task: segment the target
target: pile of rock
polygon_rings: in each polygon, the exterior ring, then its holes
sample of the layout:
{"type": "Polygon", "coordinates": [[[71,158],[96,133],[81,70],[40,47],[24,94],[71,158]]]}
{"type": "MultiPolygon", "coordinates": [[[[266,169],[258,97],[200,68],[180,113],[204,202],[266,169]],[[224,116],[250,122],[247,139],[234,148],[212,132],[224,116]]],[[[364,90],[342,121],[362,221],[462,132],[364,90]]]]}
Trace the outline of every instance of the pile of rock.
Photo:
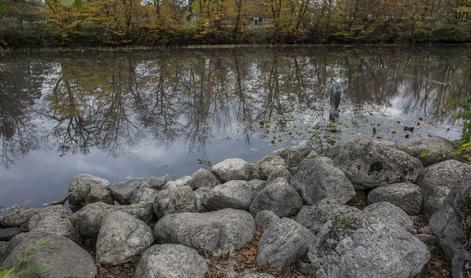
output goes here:
{"type": "MultiPolygon", "coordinates": [[[[84,174],[73,178],[69,190],[68,201],[73,213],[61,205],[37,209],[15,207],[5,210],[0,218],[0,264],[6,268],[14,268],[19,257],[34,249],[29,262],[37,267],[31,269],[38,277],[97,277],[97,266],[117,266],[137,260],[134,277],[204,277],[209,272],[208,261],[201,255],[209,252],[214,256],[224,256],[247,245],[255,239],[256,229],[260,229],[262,234],[257,246],[256,261],[262,268],[284,270],[293,266],[306,277],[415,277],[421,273],[431,256],[429,246],[423,243],[431,238],[438,241],[452,264],[454,277],[469,276],[471,216],[471,166],[453,159],[451,143],[443,139],[432,138],[418,142],[414,140],[400,146],[384,141],[353,140],[330,148],[320,148],[308,142],[278,150],[253,164],[238,158],[227,159],[208,169],[200,169],[192,175],[169,181],[164,177],[141,179],[134,178],[124,182],[112,183],[100,178],[84,174]],[[421,235],[424,229],[416,230],[411,217],[423,214],[430,222],[430,228],[437,235],[421,235]],[[353,198],[360,195],[367,196],[368,207],[362,209],[348,205],[353,198]],[[94,256],[83,249],[85,242],[96,242],[94,256]]],[[[238,277],[275,277],[268,273],[260,273],[249,269],[238,273],[238,277]]],[[[227,277],[234,277],[234,270],[227,270],[227,277]]]]}

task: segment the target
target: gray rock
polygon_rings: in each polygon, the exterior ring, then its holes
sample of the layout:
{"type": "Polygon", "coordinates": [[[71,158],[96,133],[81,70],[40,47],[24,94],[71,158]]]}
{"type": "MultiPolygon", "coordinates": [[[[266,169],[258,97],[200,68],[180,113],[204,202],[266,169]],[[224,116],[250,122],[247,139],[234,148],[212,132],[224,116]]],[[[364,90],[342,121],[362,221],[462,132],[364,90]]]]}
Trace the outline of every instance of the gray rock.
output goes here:
{"type": "Polygon", "coordinates": [[[267,273],[243,273],[236,276],[239,278],[274,278],[276,277],[272,275],[267,273]]]}
{"type": "Polygon", "coordinates": [[[147,181],[149,185],[150,188],[157,190],[161,190],[167,184],[168,180],[168,176],[161,176],[159,177],[151,177],[147,179],[147,181]]]}
{"type": "Polygon", "coordinates": [[[264,178],[271,180],[275,179],[278,177],[290,178],[291,174],[288,169],[285,160],[280,156],[275,154],[271,154],[266,156],[256,163],[256,167],[260,170],[260,172],[264,178]]]}
{"type": "Polygon", "coordinates": [[[264,210],[257,213],[255,219],[256,226],[262,229],[262,231],[266,231],[267,230],[278,221],[280,220],[280,216],[279,218],[273,211],[268,210],[264,210]]]}
{"type": "Polygon", "coordinates": [[[260,169],[259,169],[254,165],[251,164],[251,166],[253,170],[249,179],[250,180],[261,180],[265,179],[262,174],[260,169]]]}
{"type": "Polygon", "coordinates": [[[86,174],[82,174],[72,178],[68,193],[68,198],[71,208],[76,209],[80,208],[87,204],[95,202],[102,202],[112,204],[113,200],[110,190],[110,182],[105,179],[86,174]]]}
{"type": "Polygon", "coordinates": [[[321,156],[318,152],[313,150],[314,151],[312,151],[304,158],[308,159],[311,159],[316,158],[320,156],[321,156]]]}
{"type": "Polygon", "coordinates": [[[1,265],[3,261],[8,255],[8,242],[4,241],[0,241],[0,265],[1,265]]]}
{"type": "Polygon", "coordinates": [[[332,160],[329,158],[320,156],[315,158],[303,160],[298,170],[291,180],[292,185],[298,189],[306,203],[313,205],[323,199],[328,198],[341,204],[345,204],[354,197],[355,193],[354,187],[343,172],[338,168],[334,166],[332,160]]]}
{"type": "Polygon", "coordinates": [[[413,222],[410,216],[400,208],[388,202],[379,202],[370,205],[361,211],[368,217],[371,217],[377,220],[382,221],[388,224],[396,224],[400,226],[408,231],[412,232],[414,229],[413,222]]]}
{"type": "Polygon", "coordinates": [[[199,277],[204,278],[206,273],[208,272],[208,267],[204,259],[193,249],[183,245],[171,244],[163,244],[161,245],[155,245],[146,250],[143,254],[136,268],[134,276],[136,278],[197,278],[199,277]]]}
{"type": "Polygon", "coordinates": [[[79,234],[71,222],[67,211],[63,205],[55,205],[57,206],[52,206],[41,209],[37,214],[33,215],[30,219],[28,227],[30,231],[34,231],[41,232],[50,233],[58,235],[63,236],[70,239],[79,244],[81,243],[81,239],[79,234]]]}
{"type": "Polygon", "coordinates": [[[37,251],[32,254],[28,262],[29,266],[37,265],[40,266],[33,270],[31,277],[52,278],[64,277],[77,278],[93,278],[97,276],[97,269],[93,257],[75,243],[69,239],[58,235],[38,232],[21,233],[14,237],[9,243],[8,248],[9,254],[2,263],[2,267],[7,268],[12,268],[15,264],[17,256],[34,247],[37,251]]]}
{"type": "Polygon", "coordinates": [[[329,152],[329,156],[333,159],[335,165],[340,168],[354,185],[356,190],[361,190],[378,187],[380,185],[403,182],[415,182],[422,172],[423,168],[422,163],[417,158],[413,157],[389,144],[382,142],[359,139],[355,139],[333,147],[329,152]]]}
{"type": "Polygon", "coordinates": [[[310,151],[306,153],[307,150],[303,149],[300,144],[295,146],[293,146],[279,149],[274,151],[273,154],[278,155],[283,158],[289,170],[294,173],[297,169],[299,166],[301,162],[310,151]]]}
{"type": "Polygon", "coordinates": [[[178,179],[167,182],[167,184],[162,188],[164,189],[177,187],[186,186],[190,186],[191,188],[192,177],[190,176],[185,176],[178,178],[178,179]]]}
{"type": "Polygon", "coordinates": [[[7,227],[9,228],[0,229],[0,242],[4,241],[8,241],[18,234],[28,231],[28,230],[24,228],[14,227],[7,227]]]}
{"type": "Polygon", "coordinates": [[[420,187],[414,184],[410,183],[396,183],[398,184],[384,185],[376,188],[371,191],[368,195],[368,203],[375,203],[385,201],[393,204],[401,208],[407,213],[411,215],[416,215],[420,213],[422,205],[422,191],[420,187]]]}
{"type": "Polygon", "coordinates": [[[81,236],[88,237],[95,237],[98,235],[101,225],[103,217],[107,214],[112,211],[112,206],[101,202],[98,202],[87,205],[75,213],[71,217],[71,221],[78,232],[81,236]]]}
{"type": "Polygon", "coordinates": [[[190,185],[193,189],[196,189],[206,187],[212,188],[220,184],[222,184],[221,183],[214,174],[209,171],[209,170],[204,169],[200,169],[191,175],[190,185]]]}
{"type": "Polygon", "coordinates": [[[447,160],[427,167],[426,166],[423,177],[418,184],[422,189],[423,199],[423,212],[427,218],[430,218],[433,213],[439,209],[450,190],[461,183],[467,174],[471,173],[471,165],[454,160],[447,160]]]}
{"type": "Polygon", "coordinates": [[[436,253],[441,251],[441,249],[439,241],[437,237],[433,235],[427,234],[416,234],[415,236],[425,244],[431,253],[436,253]]]}
{"type": "Polygon", "coordinates": [[[301,261],[298,261],[296,264],[296,268],[300,273],[304,275],[304,277],[315,277],[315,269],[309,261],[309,263],[301,261]]]}
{"type": "Polygon", "coordinates": [[[173,187],[173,186],[162,190],[158,192],[154,201],[154,205],[153,205],[155,214],[160,218],[168,214],[183,212],[198,212],[197,202],[197,198],[190,186],[179,186],[173,187]]]}
{"type": "Polygon", "coordinates": [[[312,206],[303,206],[299,212],[296,217],[296,221],[310,230],[315,234],[319,232],[324,224],[330,221],[333,221],[337,219],[359,219],[363,217],[362,212],[357,208],[345,205],[338,204],[330,200],[326,199],[316,205],[312,206]]]}
{"type": "Polygon", "coordinates": [[[145,179],[136,178],[132,178],[127,181],[123,182],[119,182],[111,184],[110,188],[114,199],[118,201],[121,205],[125,205],[137,203],[153,203],[157,192],[156,190],[150,187],[149,181],[145,179]]]}
{"type": "Polygon", "coordinates": [[[258,179],[255,179],[248,181],[248,184],[250,188],[255,194],[253,197],[266,186],[267,182],[263,180],[258,179]]]}
{"type": "Polygon", "coordinates": [[[257,250],[257,262],[270,267],[285,268],[298,259],[306,255],[309,247],[309,243],[314,237],[310,231],[292,219],[286,218],[282,218],[271,226],[264,232],[260,240],[257,250]]]}
{"type": "Polygon", "coordinates": [[[248,212],[231,209],[225,209],[217,211],[204,213],[183,213],[167,215],[160,219],[157,223],[154,229],[154,234],[159,242],[164,243],[180,243],[201,250],[207,250],[217,254],[226,254],[233,250],[239,249],[245,245],[253,239],[255,235],[255,222],[252,216],[248,212]]]}
{"type": "Polygon", "coordinates": [[[153,204],[149,203],[133,203],[135,204],[125,205],[115,206],[113,207],[113,211],[121,211],[126,213],[144,222],[145,223],[149,226],[153,226],[154,223],[155,225],[155,221],[153,209],[153,204]]]}
{"type": "Polygon", "coordinates": [[[302,200],[297,192],[288,182],[285,178],[280,177],[270,182],[258,193],[250,206],[250,212],[254,215],[263,210],[271,210],[280,217],[285,217],[293,215],[302,207],[302,200]]]}
{"type": "Polygon", "coordinates": [[[114,206],[98,202],[87,205],[71,216],[71,221],[81,236],[94,238],[98,235],[103,219],[107,214],[113,211],[121,211],[129,214],[134,217],[143,221],[148,225],[151,225],[154,221],[152,204],[143,203],[119,206],[114,206]]]}
{"type": "Polygon", "coordinates": [[[289,147],[290,149],[298,152],[302,154],[302,156],[306,157],[309,154],[316,149],[315,143],[311,141],[307,140],[305,140],[296,145],[289,147]]]}
{"type": "Polygon", "coordinates": [[[282,168],[280,167],[273,171],[272,172],[268,177],[267,180],[269,182],[274,180],[277,178],[282,177],[288,179],[290,179],[291,175],[291,172],[286,168],[282,168]]]}
{"type": "Polygon", "coordinates": [[[204,205],[208,211],[223,209],[224,208],[231,208],[235,209],[248,210],[249,207],[255,195],[255,193],[249,185],[248,181],[238,180],[233,180],[217,186],[212,189],[210,193],[207,197],[206,203],[204,205]]]}
{"type": "Polygon", "coordinates": [[[422,162],[424,166],[428,166],[454,157],[453,153],[455,149],[453,143],[446,139],[441,137],[431,136],[433,137],[421,138],[416,138],[408,140],[403,144],[398,147],[405,152],[417,158],[422,162]]]}
{"type": "Polygon", "coordinates": [[[33,208],[23,208],[15,206],[8,208],[2,209],[0,212],[0,226],[7,227],[20,227],[27,228],[31,217],[39,212],[39,209],[33,208]]]}
{"type": "Polygon", "coordinates": [[[207,187],[203,187],[194,191],[194,193],[197,199],[197,204],[198,212],[206,212],[207,210],[204,206],[204,205],[207,201],[208,198],[211,193],[211,188],[207,187]]]}
{"type": "Polygon", "coordinates": [[[221,162],[214,165],[211,170],[222,182],[226,182],[232,180],[247,180],[250,178],[253,171],[253,166],[249,163],[239,158],[230,158],[232,159],[227,159],[221,162]]]}
{"type": "Polygon", "coordinates": [[[433,215],[429,222],[429,226],[439,241],[440,245],[446,256],[452,262],[452,271],[454,277],[468,277],[471,273],[468,266],[471,261],[471,253],[469,248],[471,245],[471,240],[469,236],[469,231],[471,231],[471,174],[464,178],[462,183],[452,188],[442,205],[433,215]]]}
{"type": "Polygon", "coordinates": [[[308,255],[312,265],[316,271],[316,277],[327,277],[331,278],[344,277],[357,277],[361,278],[374,277],[415,277],[422,269],[430,258],[430,254],[425,244],[398,225],[390,225],[380,221],[368,221],[364,219],[357,219],[339,218],[324,225],[310,247],[308,255]]]}
{"type": "Polygon", "coordinates": [[[126,213],[119,211],[108,213],[103,220],[98,236],[96,246],[97,261],[105,265],[116,265],[124,263],[128,261],[134,256],[138,255],[150,246],[151,246],[154,240],[152,230],[142,221],[137,219],[126,213]]]}

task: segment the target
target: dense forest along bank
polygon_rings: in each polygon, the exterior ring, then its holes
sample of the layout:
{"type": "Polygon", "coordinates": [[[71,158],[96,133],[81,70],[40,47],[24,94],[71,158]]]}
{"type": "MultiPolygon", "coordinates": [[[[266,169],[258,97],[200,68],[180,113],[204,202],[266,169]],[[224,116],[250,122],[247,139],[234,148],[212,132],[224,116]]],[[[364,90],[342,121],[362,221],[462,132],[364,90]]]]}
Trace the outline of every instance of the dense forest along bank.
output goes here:
{"type": "Polygon", "coordinates": [[[430,0],[417,2],[411,1],[396,1],[324,0],[316,1],[302,0],[298,1],[262,0],[179,1],[174,0],[134,1],[92,1],[68,0],[24,1],[0,0],[0,48],[35,46],[113,46],[145,45],[149,46],[164,45],[266,43],[341,43],[456,42],[471,42],[471,1],[452,1],[430,0]]]}

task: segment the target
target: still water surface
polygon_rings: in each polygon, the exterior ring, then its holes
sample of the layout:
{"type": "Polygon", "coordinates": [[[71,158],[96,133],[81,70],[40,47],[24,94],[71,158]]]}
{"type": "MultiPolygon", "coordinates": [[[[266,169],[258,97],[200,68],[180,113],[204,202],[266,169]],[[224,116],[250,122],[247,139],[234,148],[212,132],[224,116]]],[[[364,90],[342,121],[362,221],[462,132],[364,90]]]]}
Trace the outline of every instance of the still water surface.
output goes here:
{"type": "Polygon", "coordinates": [[[346,48],[322,47],[300,48],[189,49],[115,52],[107,51],[15,53],[0,57],[0,206],[38,206],[64,196],[72,176],[86,172],[115,181],[128,178],[167,175],[177,177],[189,174],[200,168],[228,157],[240,157],[253,162],[276,148],[308,138],[334,143],[353,137],[374,138],[379,137],[401,142],[407,137],[437,135],[456,140],[460,135],[460,124],[452,121],[453,103],[471,95],[471,47],[441,47],[420,48],[378,47],[346,48]],[[334,81],[339,81],[342,92],[339,117],[332,122],[329,89],[334,81]],[[405,131],[403,127],[415,127],[413,132],[405,131]]]}

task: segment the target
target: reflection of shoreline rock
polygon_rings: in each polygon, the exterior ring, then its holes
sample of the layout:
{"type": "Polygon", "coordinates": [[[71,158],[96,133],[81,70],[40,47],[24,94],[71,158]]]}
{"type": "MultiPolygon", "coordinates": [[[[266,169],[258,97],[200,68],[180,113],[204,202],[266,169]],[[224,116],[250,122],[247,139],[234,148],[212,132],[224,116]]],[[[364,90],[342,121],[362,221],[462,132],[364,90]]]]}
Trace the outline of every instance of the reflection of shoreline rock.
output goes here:
{"type": "MultiPolygon", "coordinates": [[[[76,196],[73,203],[84,207],[71,215],[60,205],[37,209],[8,208],[0,219],[0,235],[3,227],[24,227],[28,222],[30,231],[10,230],[16,234],[8,243],[0,243],[0,258],[7,258],[2,266],[11,267],[15,255],[26,247],[17,245],[28,238],[47,239],[51,238],[74,250],[79,247],[66,237],[83,244],[83,248],[93,250],[96,239],[96,256],[102,268],[122,268],[133,272],[140,277],[172,277],[170,272],[186,277],[200,277],[222,271],[224,275],[279,277],[279,268],[287,275],[309,272],[317,277],[346,277],[345,273],[358,277],[414,277],[423,271],[431,256],[436,256],[437,246],[429,247],[421,240],[435,241],[434,235],[413,235],[418,231],[427,231],[426,227],[417,228],[408,214],[423,216],[422,205],[435,198],[433,194],[422,194],[423,188],[433,187],[434,175],[429,168],[445,169],[442,177],[455,181],[447,185],[450,192],[443,204],[431,218],[430,225],[453,268],[454,274],[459,275],[471,260],[468,240],[457,245],[457,239],[466,236],[469,223],[468,187],[471,175],[471,169],[451,159],[428,166],[424,171],[421,161],[383,141],[353,140],[323,151],[314,144],[305,143],[279,150],[254,164],[238,159],[229,159],[215,165],[211,172],[199,169],[196,174],[171,181],[162,178],[136,179],[110,185],[101,179],[86,175],[75,177],[70,192],[76,196]],[[351,206],[350,202],[356,190],[373,187],[368,196],[369,206],[363,209],[351,206]],[[287,170],[288,178],[272,176],[282,168],[287,170]],[[384,166],[372,172],[367,170],[378,161],[384,166]],[[460,171],[449,171],[441,165],[455,165],[460,171]],[[189,274],[194,269],[196,276],[189,274]]],[[[96,272],[81,248],[74,258],[85,262],[80,271],[96,272]]],[[[61,264],[62,257],[40,251],[46,253],[52,264],[61,264]]],[[[46,270],[32,270],[49,278],[46,270]]]]}

